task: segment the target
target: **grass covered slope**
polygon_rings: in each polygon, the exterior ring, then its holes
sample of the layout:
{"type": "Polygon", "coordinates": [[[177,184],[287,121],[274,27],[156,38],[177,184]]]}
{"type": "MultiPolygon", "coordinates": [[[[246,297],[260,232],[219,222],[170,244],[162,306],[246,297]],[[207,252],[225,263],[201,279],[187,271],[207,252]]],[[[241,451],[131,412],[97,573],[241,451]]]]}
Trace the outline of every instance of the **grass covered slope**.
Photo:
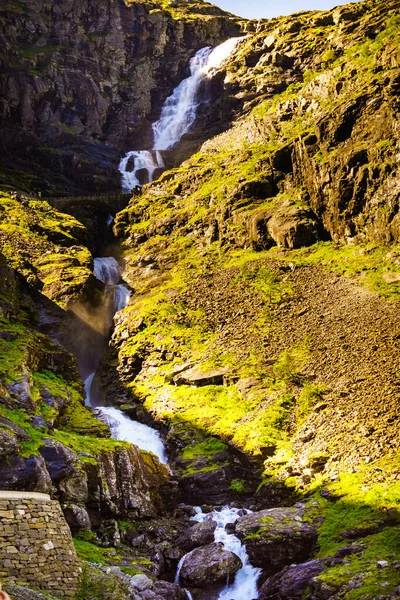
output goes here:
{"type": "Polygon", "coordinates": [[[263,467],[263,478],[257,495],[265,504],[276,504],[282,485],[311,498],[323,518],[318,541],[321,557],[331,556],[354,539],[363,547],[343,565],[326,568],[320,576],[320,589],[347,598],[389,597],[398,584],[397,548],[399,496],[398,360],[399,312],[398,153],[399,16],[395,2],[383,1],[351,5],[323,13],[304,13],[263,23],[260,32],[244,41],[225,69],[225,95],[218,106],[221,113],[234,96],[240,104],[236,121],[224,133],[204,143],[199,153],[143,190],[117,218],[115,229],[122,241],[126,266],[124,277],[137,292],[118,320],[107,365],[118,368],[118,384],[129,391],[124,400],[142,404],[168,426],[184,490],[202,496],[204,481],[218,486],[225,477],[232,491],[240,495],[254,489],[247,472],[237,473],[233,465],[240,455],[263,467]],[[360,528],[347,536],[340,532],[360,528]],[[319,494],[325,488],[330,499],[319,494]]]}

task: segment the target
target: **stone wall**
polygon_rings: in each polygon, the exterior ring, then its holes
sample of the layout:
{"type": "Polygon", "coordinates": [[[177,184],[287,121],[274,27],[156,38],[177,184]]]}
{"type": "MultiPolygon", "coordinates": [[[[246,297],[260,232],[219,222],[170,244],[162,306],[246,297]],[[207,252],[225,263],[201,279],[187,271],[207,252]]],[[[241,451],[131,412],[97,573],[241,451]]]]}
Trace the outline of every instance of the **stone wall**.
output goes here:
{"type": "Polygon", "coordinates": [[[49,495],[27,492],[0,492],[0,577],[5,582],[16,582],[25,583],[35,588],[57,596],[72,597],[76,591],[80,573],[80,569],[69,528],[65,520],[59,503],[50,499],[49,495]]]}

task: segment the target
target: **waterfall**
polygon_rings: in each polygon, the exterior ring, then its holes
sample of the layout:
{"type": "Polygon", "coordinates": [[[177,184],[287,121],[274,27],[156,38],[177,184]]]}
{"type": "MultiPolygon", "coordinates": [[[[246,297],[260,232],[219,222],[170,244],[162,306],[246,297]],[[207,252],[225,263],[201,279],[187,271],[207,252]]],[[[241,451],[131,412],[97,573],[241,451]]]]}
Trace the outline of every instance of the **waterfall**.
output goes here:
{"type": "Polygon", "coordinates": [[[110,427],[113,439],[130,442],[136,445],[143,450],[147,450],[157,455],[161,462],[167,463],[167,459],[164,446],[159,434],[155,429],[131,419],[122,413],[119,409],[112,407],[98,407],[99,409],[106,418],[106,420],[110,427]]]}
{"type": "Polygon", "coordinates": [[[119,264],[117,260],[113,257],[108,257],[104,258],[94,258],[94,276],[101,281],[106,284],[110,284],[115,285],[120,281],[121,277],[121,269],[119,264]]]}
{"type": "Polygon", "coordinates": [[[177,86],[171,95],[166,100],[162,108],[160,119],[152,125],[154,141],[152,150],[129,151],[120,161],[119,168],[121,175],[121,183],[123,191],[129,192],[135,187],[141,185],[137,175],[139,170],[146,170],[149,183],[153,180],[155,171],[164,167],[161,151],[168,150],[175,146],[190,129],[194,123],[199,105],[198,94],[201,83],[212,71],[220,66],[230,55],[243,37],[229,39],[215,48],[205,47],[198,51],[190,61],[190,75],[177,86]],[[128,166],[133,163],[133,168],[128,171],[128,166]]]}
{"type": "Polygon", "coordinates": [[[85,396],[85,405],[87,406],[91,406],[91,402],[90,393],[91,387],[95,373],[91,373],[85,380],[84,382],[85,396]]]}
{"type": "Polygon", "coordinates": [[[194,57],[190,60],[190,76],[184,80],[176,87],[171,96],[167,98],[162,108],[160,120],[153,124],[154,140],[154,144],[153,148],[157,150],[167,150],[173,147],[191,127],[195,120],[198,105],[197,98],[197,93],[202,80],[203,80],[208,60],[212,52],[211,48],[207,47],[198,51],[194,57]]]}
{"type": "MultiPolygon", "coordinates": [[[[236,574],[232,584],[227,584],[218,596],[218,600],[252,600],[258,597],[257,581],[262,569],[253,567],[250,563],[245,547],[241,542],[238,537],[231,533],[228,533],[225,528],[228,523],[235,523],[244,509],[232,508],[225,506],[219,511],[214,510],[210,513],[203,513],[200,507],[195,507],[196,513],[192,520],[200,522],[210,519],[214,520],[217,524],[214,534],[214,542],[222,542],[224,548],[236,554],[242,561],[242,568],[236,574]]],[[[179,575],[185,557],[183,557],[179,563],[175,583],[179,582],[179,575]]],[[[245,512],[250,513],[247,509],[245,512]]]]}
{"type": "Polygon", "coordinates": [[[123,190],[129,192],[134,188],[141,185],[141,183],[137,175],[138,171],[144,170],[147,171],[148,182],[153,181],[154,173],[157,168],[163,168],[164,166],[163,160],[160,152],[154,152],[146,150],[141,151],[129,151],[121,160],[119,166],[119,170],[121,174],[121,182],[123,190]],[[133,162],[133,170],[129,171],[127,170],[129,162],[133,162]]]}
{"type": "MultiPolygon", "coordinates": [[[[167,463],[167,459],[164,446],[158,431],[148,426],[132,420],[117,409],[113,407],[98,407],[97,408],[104,416],[111,429],[112,437],[118,440],[131,442],[136,445],[141,449],[149,451],[157,455],[161,462],[167,463]]],[[[113,294],[114,304],[114,311],[117,312],[124,309],[129,301],[130,293],[124,284],[118,283],[121,279],[121,268],[117,260],[113,257],[94,258],[94,274],[101,281],[106,284],[106,294],[113,294]]],[[[85,404],[92,407],[91,396],[91,389],[95,373],[94,371],[84,380],[85,394],[85,404]]]]}

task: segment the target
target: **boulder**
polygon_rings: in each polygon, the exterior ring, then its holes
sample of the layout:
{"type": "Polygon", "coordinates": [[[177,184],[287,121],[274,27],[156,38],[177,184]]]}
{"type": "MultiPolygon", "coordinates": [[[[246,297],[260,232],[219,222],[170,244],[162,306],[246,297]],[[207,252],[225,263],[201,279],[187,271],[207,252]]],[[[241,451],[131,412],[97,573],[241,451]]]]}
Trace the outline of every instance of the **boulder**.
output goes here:
{"type": "Polygon", "coordinates": [[[21,490],[38,492],[43,493],[49,493],[52,489],[52,484],[50,476],[47,470],[44,459],[40,456],[32,456],[25,458],[14,454],[0,459],[0,478],[2,490],[21,490]]]}
{"type": "Polygon", "coordinates": [[[133,588],[139,591],[144,591],[152,588],[153,584],[152,580],[150,578],[143,574],[138,574],[131,577],[130,584],[133,588]]]}
{"type": "Polygon", "coordinates": [[[5,430],[0,429],[0,456],[6,456],[17,453],[19,448],[19,444],[15,436],[5,430]]]}
{"type": "Polygon", "coordinates": [[[52,440],[46,440],[44,446],[39,450],[46,462],[47,469],[53,482],[59,490],[60,498],[63,502],[84,503],[88,500],[88,493],[87,476],[83,469],[80,461],[74,452],[59,442],[52,440]]]}
{"type": "Polygon", "coordinates": [[[311,211],[302,208],[288,202],[284,202],[268,221],[267,230],[271,237],[279,247],[293,249],[305,246],[310,246],[319,240],[317,223],[311,211]]]}
{"type": "Polygon", "coordinates": [[[153,585],[153,590],[156,594],[157,600],[187,600],[187,596],[185,591],[179,586],[175,584],[169,582],[163,581],[158,581],[153,585]]]}
{"type": "Polygon", "coordinates": [[[91,529],[91,525],[90,518],[86,509],[78,506],[72,503],[63,509],[64,515],[72,533],[76,533],[80,531],[87,531],[91,529]]]}
{"type": "Polygon", "coordinates": [[[301,600],[312,578],[320,574],[323,570],[325,565],[324,561],[320,559],[316,559],[305,563],[288,567],[272,576],[263,584],[260,591],[259,600],[286,600],[290,598],[292,600],[301,600]]]}
{"type": "Polygon", "coordinates": [[[288,564],[307,561],[312,555],[317,542],[317,529],[314,523],[304,522],[305,509],[290,507],[263,510],[246,515],[238,519],[235,530],[237,535],[245,544],[251,562],[254,566],[262,568],[267,575],[271,575],[281,570],[288,564]]]}
{"type": "Polygon", "coordinates": [[[183,562],[180,574],[182,580],[185,584],[197,587],[204,587],[225,579],[232,575],[242,567],[242,561],[238,556],[231,552],[224,549],[222,543],[213,543],[194,550],[186,556],[183,562]]]}
{"type": "Polygon", "coordinates": [[[198,366],[176,375],[173,380],[176,385],[190,385],[198,387],[209,385],[223,385],[225,376],[229,371],[231,367],[223,367],[206,372],[201,370],[198,366]]]}
{"type": "Polygon", "coordinates": [[[177,539],[176,543],[179,547],[188,552],[200,546],[212,543],[214,540],[214,532],[217,526],[216,522],[211,519],[196,524],[191,527],[177,539]]]}

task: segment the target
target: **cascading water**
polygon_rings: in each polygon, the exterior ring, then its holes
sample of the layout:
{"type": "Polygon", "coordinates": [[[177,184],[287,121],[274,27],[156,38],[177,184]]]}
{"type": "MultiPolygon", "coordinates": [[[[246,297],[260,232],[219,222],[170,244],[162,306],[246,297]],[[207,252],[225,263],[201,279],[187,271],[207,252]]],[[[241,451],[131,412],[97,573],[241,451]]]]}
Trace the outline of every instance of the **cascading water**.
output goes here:
{"type": "MultiPolygon", "coordinates": [[[[138,422],[132,420],[117,409],[113,407],[100,407],[95,407],[103,414],[110,427],[113,438],[130,442],[136,445],[141,449],[150,451],[157,455],[162,463],[167,463],[167,459],[164,446],[158,431],[138,422]]],[[[113,257],[94,258],[94,273],[97,278],[107,285],[104,293],[113,295],[114,313],[124,309],[129,301],[130,293],[126,286],[120,282],[121,278],[121,268],[117,260],[113,257]]],[[[92,406],[91,397],[91,390],[95,372],[93,372],[86,379],[84,383],[86,396],[85,403],[88,406],[92,406]]]]}
{"type": "Polygon", "coordinates": [[[113,285],[118,283],[121,278],[121,269],[119,264],[114,257],[105,257],[101,258],[94,258],[94,274],[99,280],[108,285],[111,284],[113,285]]]}
{"type": "Polygon", "coordinates": [[[155,171],[164,167],[161,151],[168,150],[177,144],[185,133],[189,131],[195,120],[199,104],[198,93],[201,83],[214,69],[219,67],[230,55],[243,37],[230,39],[213,49],[209,47],[203,48],[197,52],[190,62],[190,75],[177,86],[171,96],[167,98],[162,108],[160,119],[153,124],[154,143],[152,150],[130,151],[121,159],[119,166],[123,191],[129,192],[135,187],[141,185],[137,173],[143,169],[147,171],[149,182],[153,181],[155,171]],[[133,169],[128,172],[128,166],[133,163],[133,169]]]}
{"type": "Polygon", "coordinates": [[[141,423],[132,420],[117,409],[113,407],[98,407],[99,409],[106,418],[106,420],[110,427],[113,439],[130,442],[142,449],[150,451],[157,455],[161,462],[166,463],[168,462],[166,457],[164,445],[157,431],[141,423]]]}
{"type": "MultiPolygon", "coordinates": [[[[212,518],[217,524],[214,534],[214,542],[222,542],[225,549],[234,553],[241,559],[243,567],[236,574],[233,583],[226,586],[218,596],[218,600],[252,600],[258,597],[257,581],[262,569],[254,568],[250,563],[245,547],[237,537],[226,530],[227,523],[233,523],[237,520],[244,509],[232,508],[225,506],[219,511],[214,510],[210,513],[203,513],[200,507],[195,507],[196,515],[191,519],[198,522],[202,522],[212,518]]],[[[179,563],[175,582],[178,583],[180,571],[185,558],[184,556],[179,563]]],[[[247,509],[245,512],[250,513],[247,509]]]]}

